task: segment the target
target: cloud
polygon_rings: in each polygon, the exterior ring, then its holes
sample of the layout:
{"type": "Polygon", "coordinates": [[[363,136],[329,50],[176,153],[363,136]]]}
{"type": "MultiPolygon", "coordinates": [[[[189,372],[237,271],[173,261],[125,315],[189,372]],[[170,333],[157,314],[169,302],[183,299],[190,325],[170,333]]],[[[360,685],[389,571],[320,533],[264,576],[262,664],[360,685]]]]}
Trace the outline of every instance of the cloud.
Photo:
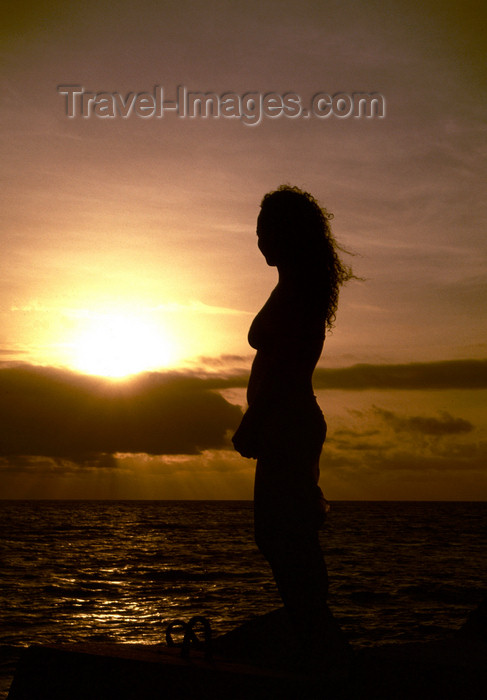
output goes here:
{"type": "MultiPolygon", "coordinates": [[[[248,378],[241,370],[231,372],[232,358],[227,356],[206,370],[146,373],[118,382],[53,368],[0,364],[0,464],[2,471],[71,473],[74,469],[120,471],[124,463],[143,464],[143,455],[149,455],[155,471],[172,473],[201,462],[204,455],[229,450],[219,464],[222,470],[232,449],[229,436],[240,420],[242,410],[232,402],[232,389],[238,390],[239,402],[248,378]]],[[[403,414],[376,405],[364,410],[349,410],[346,423],[335,422],[325,445],[323,464],[326,469],[383,471],[405,469],[480,469],[484,451],[476,440],[474,423],[444,411],[435,415],[403,414]]],[[[434,388],[471,387],[473,371],[484,365],[482,360],[442,363],[417,363],[409,365],[358,365],[348,368],[321,371],[320,382],[325,376],[327,388],[363,389],[371,387],[390,388],[419,388],[428,376],[434,388]]],[[[476,377],[482,379],[482,372],[477,370],[476,377]]]]}
{"type": "Polygon", "coordinates": [[[443,471],[485,471],[485,459],[487,455],[487,441],[472,436],[476,428],[471,422],[460,417],[455,417],[442,410],[437,416],[419,415],[403,415],[373,405],[368,411],[349,410],[349,425],[331,432],[326,441],[322,458],[322,468],[344,470],[350,473],[373,474],[403,471],[428,473],[443,471]]]}
{"type": "MultiPolygon", "coordinates": [[[[474,390],[487,388],[487,359],[467,359],[463,360],[400,364],[358,364],[342,368],[328,368],[318,367],[313,374],[313,386],[317,389],[361,391],[373,389],[386,390],[449,390],[453,389],[474,390]]],[[[248,382],[249,374],[241,368],[252,360],[250,356],[233,355],[229,354],[218,357],[198,357],[191,364],[195,365],[195,369],[162,373],[156,371],[150,375],[152,383],[166,384],[170,379],[174,382],[181,382],[181,386],[187,386],[187,381],[192,382],[202,390],[222,390],[232,388],[245,388],[248,382]]],[[[0,361],[0,373],[3,369],[22,366],[28,371],[33,371],[31,365],[26,364],[0,361]]],[[[149,375],[140,375],[124,385],[134,387],[136,383],[144,383],[148,385],[149,375]]],[[[80,374],[76,382],[103,381],[90,379],[80,374]]],[[[45,370],[49,373],[58,372],[60,370],[45,370]]],[[[73,380],[77,375],[70,373],[73,380]]]]}
{"type": "Polygon", "coordinates": [[[87,470],[98,470],[102,469],[112,471],[120,466],[116,455],[99,453],[97,454],[83,455],[79,454],[66,457],[56,457],[29,455],[28,454],[20,455],[0,456],[0,469],[3,477],[9,474],[39,475],[48,476],[53,475],[57,476],[75,474],[81,469],[86,473],[87,470]]]}
{"type": "Polygon", "coordinates": [[[18,355],[27,354],[25,350],[16,349],[10,348],[0,348],[0,355],[10,356],[14,355],[18,355]]]}
{"type": "Polygon", "coordinates": [[[187,361],[186,364],[191,365],[204,372],[206,370],[224,372],[230,375],[238,375],[238,379],[239,385],[246,385],[248,378],[248,374],[241,369],[234,369],[238,367],[245,368],[251,364],[252,359],[252,355],[223,354],[217,357],[203,356],[198,357],[191,361],[187,361]]]}
{"type": "Polygon", "coordinates": [[[197,376],[169,373],[147,373],[119,383],[51,368],[22,366],[0,369],[0,456],[11,458],[21,455],[28,456],[49,457],[59,460],[70,460],[88,467],[100,462],[105,466],[110,463],[110,456],[119,453],[145,453],[155,455],[187,454],[196,456],[205,450],[229,447],[228,432],[236,427],[241,415],[240,409],[226,400],[197,376]]]}
{"type": "Polygon", "coordinates": [[[486,474],[485,466],[487,458],[487,442],[482,441],[478,443],[462,443],[446,446],[442,449],[415,445],[411,443],[399,444],[385,443],[369,444],[356,451],[343,448],[339,450],[331,443],[325,447],[321,462],[321,470],[326,484],[327,474],[334,471],[351,474],[355,474],[360,483],[364,483],[373,475],[401,472],[420,473],[426,478],[444,472],[473,473],[486,474]]]}
{"type": "Polygon", "coordinates": [[[441,412],[440,417],[415,416],[407,417],[401,417],[389,411],[376,407],[374,407],[377,414],[383,418],[386,422],[392,426],[395,431],[399,433],[403,432],[418,433],[425,435],[434,436],[451,435],[471,432],[475,428],[470,422],[461,418],[454,418],[447,412],[441,412]]]}
{"type": "Polygon", "coordinates": [[[327,389],[361,390],[374,389],[414,390],[478,389],[487,388],[487,359],[468,359],[421,363],[372,365],[373,364],[358,364],[350,367],[333,369],[317,368],[314,375],[314,388],[327,389]]]}

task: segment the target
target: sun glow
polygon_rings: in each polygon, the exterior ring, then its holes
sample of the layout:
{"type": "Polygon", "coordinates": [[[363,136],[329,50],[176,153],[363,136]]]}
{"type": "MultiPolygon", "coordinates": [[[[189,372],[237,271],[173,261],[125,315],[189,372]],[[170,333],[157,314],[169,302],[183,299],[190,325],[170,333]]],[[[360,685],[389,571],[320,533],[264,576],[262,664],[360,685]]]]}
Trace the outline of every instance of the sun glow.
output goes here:
{"type": "Polygon", "coordinates": [[[174,358],[173,348],[165,332],[149,320],[123,314],[104,314],[91,319],[75,340],[72,365],[75,369],[91,374],[115,378],[120,378],[144,371],[154,370],[169,365],[174,358]]]}

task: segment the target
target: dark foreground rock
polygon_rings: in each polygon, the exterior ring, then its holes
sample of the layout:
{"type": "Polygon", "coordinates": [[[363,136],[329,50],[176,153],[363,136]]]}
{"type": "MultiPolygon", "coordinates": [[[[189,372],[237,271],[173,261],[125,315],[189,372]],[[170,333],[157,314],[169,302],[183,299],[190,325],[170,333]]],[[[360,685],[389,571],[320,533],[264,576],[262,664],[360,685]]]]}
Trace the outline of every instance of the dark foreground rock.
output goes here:
{"type": "Polygon", "coordinates": [[[285,611],[276,611],[251,621],[214,641],[214,656],[209,660],[203,651],[191,650],[188,658],[182,658],[180,649],[159,645],[77,644],[32,646],[26,650],[19,664],[8,700],[148,700],[164,698],[168,700],[290,700],[346,699],[355,700],[484,700],[487,696],[487,642],[478,635],[457,635],[439,642],[377,646],[353,651],[343,640],[338,625],[335,631],[338,649],[332,663],[307,663],[293,641],[285,611]]]}

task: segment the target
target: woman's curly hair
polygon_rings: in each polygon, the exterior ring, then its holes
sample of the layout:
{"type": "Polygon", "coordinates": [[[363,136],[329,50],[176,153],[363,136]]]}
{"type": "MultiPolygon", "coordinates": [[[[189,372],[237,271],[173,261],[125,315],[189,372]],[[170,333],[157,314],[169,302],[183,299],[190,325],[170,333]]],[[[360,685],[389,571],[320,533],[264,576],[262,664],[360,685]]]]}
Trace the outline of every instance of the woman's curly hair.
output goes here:
{"type": "Polygon", "coordinates": [[[262,199],[261,208],[272,220],[278,228],[284,246],[296,264],[302,263],[313,275],[317,275],[317,282],[325,297],[325,330],[333,328],[336,316],[340,286],[350,279],[355,277],[350,266],[344,265],[337,251],[348,252],[339,246],[331,231],[330,221],[334,216],[323,208],[311,194],[295,186],[281,185],[274,191],[267,193],[262,199]]]}

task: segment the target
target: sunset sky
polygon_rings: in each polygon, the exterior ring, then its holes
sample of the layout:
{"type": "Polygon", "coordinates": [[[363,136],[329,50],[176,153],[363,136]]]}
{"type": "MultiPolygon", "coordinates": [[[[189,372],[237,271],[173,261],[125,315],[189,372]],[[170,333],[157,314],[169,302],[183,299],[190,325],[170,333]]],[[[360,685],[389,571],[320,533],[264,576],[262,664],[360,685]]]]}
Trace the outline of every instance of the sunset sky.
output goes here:
{"type": "Polygon", "coordinates": [[[486,175],[485,3],[327,1],[113,2],[39,2],[13,5],[1,25],[1,91],[0,434],[0,498],[251,498],[255,463],[234,453],[229,438],[239,421],[253,352],[246,342],[249,324],[276,282],[276,269],[267,267],[256,246],[255,224],[262,195],[284,182],[309,190],[333,215],[334,236],[355,256],[346,258],[362,281],[351,281],[342,291],[336,325],[315,374],[315,389],[330,429],[322,458],[322,488],[329,499],[438,499],[483,500],[487,498],[486,175]],[[184,117],[168,112],[163,118],[66,116],[66,99],[57,88],[72,84],[92,93],[149,93],[162,85],[166,100],[174,100],[180,85],[193,92],[298,95],[306,107],[316,93],[380,93],[387,105],[384,117],[264,117],[254,126],[238,118],[184,117]]]}

